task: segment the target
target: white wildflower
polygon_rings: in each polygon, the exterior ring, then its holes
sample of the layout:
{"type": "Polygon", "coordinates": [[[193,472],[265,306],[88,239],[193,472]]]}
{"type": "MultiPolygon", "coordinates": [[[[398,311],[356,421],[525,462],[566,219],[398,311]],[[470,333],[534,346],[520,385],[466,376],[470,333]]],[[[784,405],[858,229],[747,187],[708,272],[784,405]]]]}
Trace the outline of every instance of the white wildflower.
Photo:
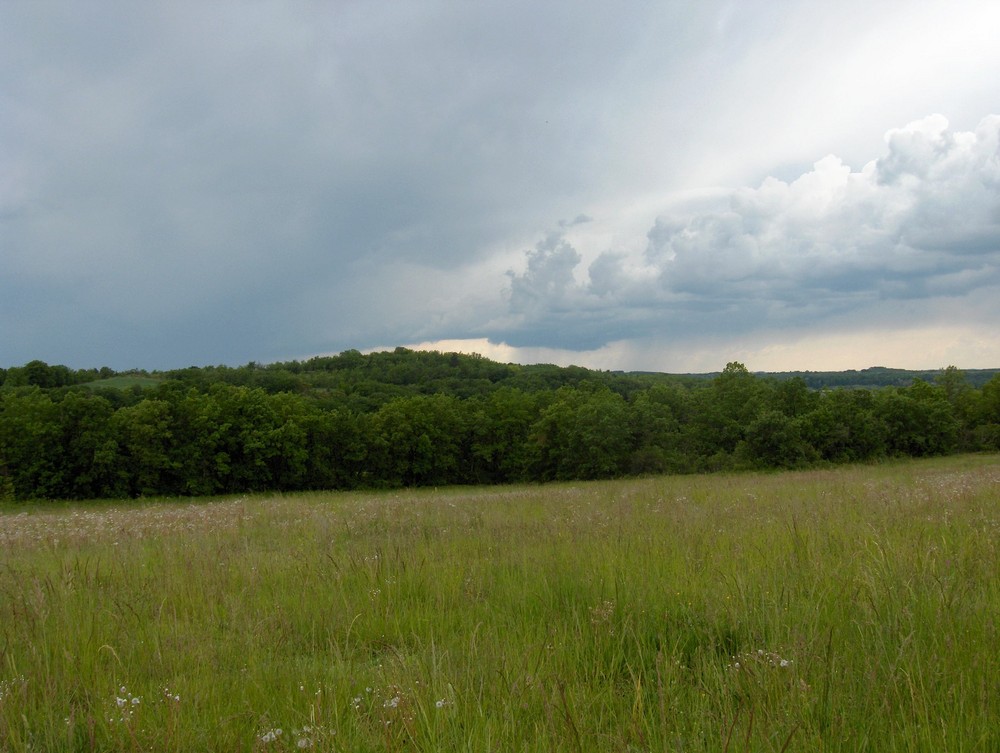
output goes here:
{"type": "Polygon", "coordinates": [[[262,743],[267,744],[275,741],[281,736],[283,732],[281,728],[277,728],[268,731],[259,737],[262,743]]]}

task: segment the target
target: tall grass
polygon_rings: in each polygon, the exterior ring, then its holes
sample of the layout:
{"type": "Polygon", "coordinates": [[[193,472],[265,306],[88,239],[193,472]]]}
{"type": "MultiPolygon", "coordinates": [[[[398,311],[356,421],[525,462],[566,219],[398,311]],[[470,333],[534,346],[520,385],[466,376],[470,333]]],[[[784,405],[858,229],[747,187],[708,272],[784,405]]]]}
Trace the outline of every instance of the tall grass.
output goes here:
{"type": "Polygon", "coordinates": [[[567,485],[256,497],[198,502],[149,501],[127,506],[94,505],[0,516],[0,750],[219,751],[324,750],[349,751],[990,751],[1000,749],[1000,560],[1000,457],[979,456],[802,473],[665,478],[567,485]]]}

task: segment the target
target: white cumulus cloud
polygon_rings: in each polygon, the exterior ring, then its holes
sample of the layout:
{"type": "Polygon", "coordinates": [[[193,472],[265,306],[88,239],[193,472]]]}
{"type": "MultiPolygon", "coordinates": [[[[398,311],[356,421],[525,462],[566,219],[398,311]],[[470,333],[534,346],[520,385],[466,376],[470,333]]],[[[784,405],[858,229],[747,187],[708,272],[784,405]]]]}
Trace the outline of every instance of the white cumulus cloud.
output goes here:
{"type": "MultiPolygon", "coordinates": [[[[511,310],[520,317],[514,330],[494,333],[495,339],[535,346],[575,345],[589,350],[630,338],[744,335],[768,329],[828,325],[838,318],[870,323],[904,320],[913,325],[940,315],[945,301],[951,317],[964,315],[953,303],[975,293],[979,301],[1000,283],[1000,116],[986,117],[973,132],[951,131],[944,116],[934,115],[887,133],[885,152],[856,171],[831,154],[792,181],[768,178],[758,186],[735,189],[714,200],[714,206],[665,211],[649,229],[646,250],[639,256],[610,248],[590,263],[586,282],[574,282],[574,271],[583,259],[562,233],[554,233],[527,254],[527,270],[512,275],[511,310]]],[[[964,312],[973,319],[982,315],[980,308],[964,312]]]]}

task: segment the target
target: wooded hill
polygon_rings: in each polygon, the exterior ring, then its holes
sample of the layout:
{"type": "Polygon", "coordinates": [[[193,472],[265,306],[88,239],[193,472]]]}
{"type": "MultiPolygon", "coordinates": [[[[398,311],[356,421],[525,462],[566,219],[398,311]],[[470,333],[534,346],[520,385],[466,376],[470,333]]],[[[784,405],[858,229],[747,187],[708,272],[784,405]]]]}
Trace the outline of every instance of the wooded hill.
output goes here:
{"type": "Polygon", "coordinates": [[[87,498],[150,495],[207,495],[248,491],[491,483],[601,478],[648,473],[680,473],[749,468],[783,468],[884,458],[1000,449],[1000,377],[995,369],[965,373],[953,367],[928,373],[876,368],[861,371],[755,375],[736,362],[716,374],[677,375],[596,371],[578,367],[501,364],[478,356],[399,349],[365,355],[353,350],[334,356],[265,365],[198,367],[161,372],[68,369],[38,361],[0,371],[0,499],[87,498]]]}

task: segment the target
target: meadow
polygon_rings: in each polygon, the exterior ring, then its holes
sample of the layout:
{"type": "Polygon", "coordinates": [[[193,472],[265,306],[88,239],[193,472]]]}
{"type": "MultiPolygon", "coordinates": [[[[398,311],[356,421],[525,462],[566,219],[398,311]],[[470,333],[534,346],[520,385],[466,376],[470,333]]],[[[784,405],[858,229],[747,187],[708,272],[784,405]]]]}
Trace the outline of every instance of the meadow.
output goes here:
{"type": "Polygon", "coordinates": [[[1000,456],[977,455],[799,472],[667,477],[589,483],[231,497],[202,500],[157,499],[6,508],[0,514],[0,751],[996,751],[1000,744],[1000,456]]]}

